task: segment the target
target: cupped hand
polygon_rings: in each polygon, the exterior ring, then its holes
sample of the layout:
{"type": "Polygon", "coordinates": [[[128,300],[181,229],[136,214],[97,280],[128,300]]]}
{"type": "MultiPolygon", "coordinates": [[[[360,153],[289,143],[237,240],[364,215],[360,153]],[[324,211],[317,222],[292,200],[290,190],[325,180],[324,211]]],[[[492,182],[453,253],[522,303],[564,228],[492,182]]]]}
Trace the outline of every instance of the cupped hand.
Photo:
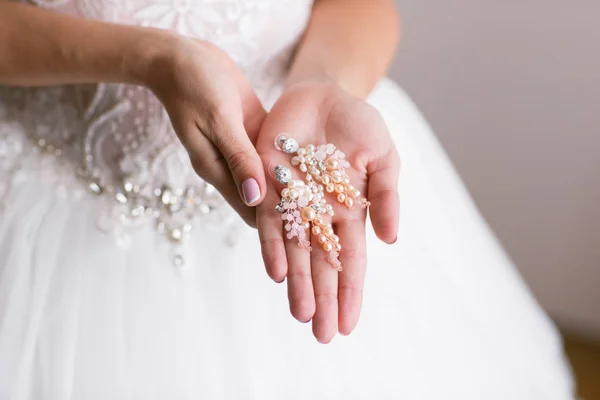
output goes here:
{"type": "MultiPolygon", "coordinates": [[[[390,244],[396,241],[399,213],[398,184],[399,158],[386,126],[378,112],[365,102],[353,97],[331,83],[301,83],[288,88],[265,119],[256,144],[266,170],[281,164],[291,169],[294,179],[304,179],[306,174],[291,165],[291,156],[274,148],[274,139],[282,132],[296,139],[301,147],[311,144],[317,145],[331,143],[344,153],[351,167],[346,169],[354,186],[366,195],[371,204],[369,211],[373,228],[379,239],[390,244]]],[[[331,193],[326,197],[335,210],[332,224],[342,246],[340,257],[343,269],[340,273],[327,262],[327,254],[313,236],[311,252],[299,247],[296,241],[285,239],[281,217],[274,209],[279,200],[283,186],[275,180],[272,173],[267,176],[268,193],[265,199],[257,209],[257,222],[265,265],[269,276],[277,282],[287,281],[289,303],[292,315],[301,322],[312,321],[313,332],[319,342],[328,343],[338,331],[342,334],[349,334],[357,324],[361,308],[366,266],[366,210],[356,206],[350,209],[337,202],[331,193]]]]}
{"type": "Polygon", "coordinates": [[[248,224],[255,227],[255,209],[247,206],[255,206],[261,202],[266,192],[265,176],[263,166],[254,146],[258,133],[266,114],[254,91],[238,67],[227,54],[208,42],[162,32],[153,62],[147,73],[147,85],[162,102],[169,115],[176,133],[188,152],[193,166],[198,175],[217,189],[248,224]]]}

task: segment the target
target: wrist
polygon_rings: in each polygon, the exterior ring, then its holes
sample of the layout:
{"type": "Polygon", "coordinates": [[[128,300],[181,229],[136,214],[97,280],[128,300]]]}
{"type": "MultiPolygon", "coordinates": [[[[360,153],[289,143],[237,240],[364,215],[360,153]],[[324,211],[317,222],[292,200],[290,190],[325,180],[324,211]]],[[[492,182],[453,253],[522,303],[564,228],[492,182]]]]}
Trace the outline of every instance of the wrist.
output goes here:
{"type": "Polygon", "coordinates": [[[286,79],[285,85],[285,89],[302,84],[316,84],[320,85],[340,87],[339,82],[336,76],[323,68],[322,66],[317,65],[309,67],[307,66],[292,65],[292,66],[286,79]]]}
{"type": "Polygon", "coordinates": [[[370,91],[370,87],[366,87],[360,80],[342,70],[332,72],[320,67],[304,68],[298,68],[296,69],[292,67],[286,81],[285,90],[290,87],[300,84],[316,84],[335,89],[362,99],[366,98],[370,91]]]}
{"type": "Polygon", "coordinates": [[[170,71],[172,67],[175,49],[179,40],[179,36],[169,31],[149,28],[135,28],[135,31],[126,44],[124,51],[127,54],[119,72],[123,81],[141,85],[151,89],[160,84],[161,76],[164,77],[165,72],[170,71]]]}

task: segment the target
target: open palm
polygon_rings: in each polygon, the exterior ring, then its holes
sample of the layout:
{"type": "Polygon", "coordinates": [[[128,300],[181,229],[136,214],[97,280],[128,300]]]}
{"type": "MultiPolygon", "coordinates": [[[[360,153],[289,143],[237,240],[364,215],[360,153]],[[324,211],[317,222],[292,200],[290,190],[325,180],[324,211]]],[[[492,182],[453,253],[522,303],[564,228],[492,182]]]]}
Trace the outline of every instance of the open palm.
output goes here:
{"type": "MultiPolygon", "coordinates": [[[[320,83],[304,83],[289,88],[275,105],[264,121],[256,145],[266,170],[272,171],[274,166],[283,165],[291,168],[294,179],[304,179],[305,174],[291,165],[291,156],[275,149],[274,141],[278,134],[285,132],[287,136],[295,138],[301,146],[332,143],[345,153],[351,167],[345,169],[356,188],[366,195],[371,203],[370,215],[374,230],[382,241],[392,244],[396,239],[399,209],[397,189],[399,159],[386,127],[378,112],[368,104],[355,98],[333,85],[320,83]]],[[[348,334],[355,328],[360,312],[366,265],[366,211],[356,206],[350,209],[338,203],[332,195],[326,197],[335,210],[332,225],[343,246],[339,256],[344,270],[339,272],[329,264],[327,254],[312,237],[313,251],[309,252],[299,247],[295,241],[285,239],[281,217],[274,209],[280,198],[279,194],[283,186],[272,177],[267,179],[267,196],[257,211],[257,221],[265,266],[270,277],[279,283],[287,278],[289,303],[292,315],[301,322],[313,321],[313,333],[320,342],[328,343],[337,332],[348,334]]]]}

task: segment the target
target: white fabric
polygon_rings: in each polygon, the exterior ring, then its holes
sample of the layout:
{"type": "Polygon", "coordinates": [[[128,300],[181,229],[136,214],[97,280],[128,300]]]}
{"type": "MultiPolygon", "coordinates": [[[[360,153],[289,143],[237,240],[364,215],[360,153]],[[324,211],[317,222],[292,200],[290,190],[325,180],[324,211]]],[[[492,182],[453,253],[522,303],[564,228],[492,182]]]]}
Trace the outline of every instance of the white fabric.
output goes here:
{"type": "MultiPolygon", "coordinates": [[[[237,224],[236,239],[229,246],[223,238],[231,226],[199,223],[189,242],[185,267],[176,268],[172,265],[170,244],[148,223],[139,226],[127,236],[128,246],[120,245],[124,237],[107,234],[97,226],[110,199],[88,193],[74,174],[80,159],[60,134],[82,122],[81,110],[72,106],[75,96],[37,117],[50,123],[40,131],[71,155],[59,157],[34,151],[28,138],[41,138],[25,118],[31,118],[31,103],[19,103],[12,88],[0,102],[0,189],[4,199],[0,215],[0,399],[195,399],[318,400],[322,399],[491,400],[573,400],[573,384],[555,328],[539,308],[472,203],[439,144],[409,99],[391,81],[383,80],[368,100],[383,114],[404,162],[400,183],[402,214],[397,245],[383,245],[369,232],[369,262],[362,318],[350,337],[337,337],[328,345],[318,345],[308,326],[299,324],[289,315],[285,286],[272,283],[263,270],[256,232],[237,224]]],[[[168,13],[176,2],[140,0],[126,2],[38,1],[42,6],[60,6],[67,10],[94,10],[98,14],[85,16],[123,21],[125,7],[138,4],[147,15],[159,18],[161,27],[203,29],[222,16],[270,16],[264,20],[251,18],[234,26],[251,26],[254,35],[238,29],[231,36],[258,46],[252,54],[268,54],[273,61],[254,68],[244,63],[244,51],[231,50],[246,71],[284,70],[287,48],[296,41],[306,21],[310,1],[257,0],[189,1],[196,9],[177,8],[175,14],[168,13]],[[288,26],[283,46],[269,46],[267,31],[276,26],[288,26]],[[195,23],[184,24],[181,14],[195,23]],[[258,7],[254,15],[244,7],[258,7]],[[252,39],[264,36],[266,43],[252,39]]],[[[264,99],[278,91],[283,75],[263,74],[277,81],[253,80],[264,99]]],[[[136,117],[130,109],[109,136],[136,117]]],[[[147,163],[151,153],[138,154],[147,163]]],[[[209,36],[208,29],[194,34],[209,36]]]]}

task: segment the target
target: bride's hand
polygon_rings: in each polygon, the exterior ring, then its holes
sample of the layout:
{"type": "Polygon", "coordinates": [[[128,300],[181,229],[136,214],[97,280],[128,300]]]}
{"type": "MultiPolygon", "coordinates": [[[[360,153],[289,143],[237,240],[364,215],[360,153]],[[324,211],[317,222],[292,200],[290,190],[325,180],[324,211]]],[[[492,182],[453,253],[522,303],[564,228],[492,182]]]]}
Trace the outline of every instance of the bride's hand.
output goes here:
{"type": "MultiPolygon", "coordinates": [[[[289,166],[295,179],[304,179],[304,174],[290,164],[291,156],[275,149],[274,140],[278,134],[285,132],[287,136],[295,138],[301,146],[332,143],[345,153],[351,167],[346,169],[355,187],[365,194],[371,203],[370,216],[375,233],[385,243],[394,243],[396,239],[399,213],[399,202],[397,189],[399,158],[385,124],[377,111],[366,103],[353,97],[332,84],[316,83],[304,83],[288,88],[265,119],[256,145],[266,170],[277,165],[289,166]]],[[[342,246],[340,257],[343,269],[340,273],[327,262],[327,254],[313,237],[312,253],[300,248],[295,241],[284,239],[281,216],[273,210],[279,200],[282,187],[274,178],[268,177],[268,190],[266,200],[257,208],[257,222],[265,265],[269,276],[279,283],[287,278],[289,303],[292,315],[301,322],[313,321],[313,332],[319,342],[328,343],[338,331],[342,334],[349,334],[357,324],[361,306],[366,264],[366,211],[356,206],[349,210],[327,194],[328,203],[333,205],[335,212],[332,223],[342,246]]]]}
{"type": "Polygon", "coordinates": [[[255,226],[255,209],[248,207],[258,205],[266,192],[265,176],[262,164],[253,144],[266,114],[256,95],[238,67],[225,52],[207,42],[160,32],[160,39],[150,66],[144,76],[145,83],[163,103],[169,115],[176,133],[188,152],[193,166],[198,175],[217,189],[249,225],[255,226]]]}

